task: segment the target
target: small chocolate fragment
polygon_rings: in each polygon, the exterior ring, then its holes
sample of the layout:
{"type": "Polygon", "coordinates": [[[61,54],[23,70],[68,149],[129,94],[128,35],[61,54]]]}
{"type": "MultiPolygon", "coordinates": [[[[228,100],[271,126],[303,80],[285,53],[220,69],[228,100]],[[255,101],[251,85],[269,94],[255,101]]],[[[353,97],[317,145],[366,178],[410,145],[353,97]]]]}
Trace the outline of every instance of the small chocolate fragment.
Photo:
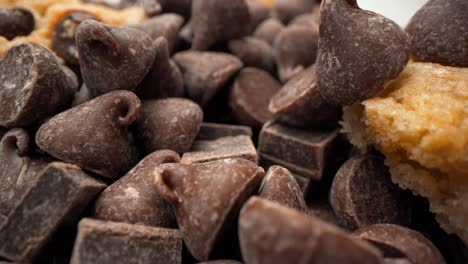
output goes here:
{"type": "Polygon", "coordinates": [[[281,20],[282,22],[287,24],[288,22],[297,16],[302,14],[311,12],[312,11],[316,1],[312,0],[273,0],[274,6],[274,16],[281,20]]]}
{"type": "Polygon", "coordinates": [[[19,263],[28,263],[32,260],[60,226],[66,223],[70,223],[76,221],[78,217],[88,204],[101,190],[105,188],[105,184],[93,179],[76,166],[63,163],[53,162],[40,175],[21,200],[10,213],[5,223],[0,228],[0,241],[8,241],[8,243],[0,243],[0,258],[4,258],[19,263]]]}
{"type": "Polygon", "coordinates": [[[193,33],[192,50],[206,50],[215,44],[243,37],[249,33],[251,26],[251,15],[246,0],[232,0],[228,1],[210,0],[199,0],[193,1],[192,8],[192,17],[191,22],[193,33]]]}
{"type": "Polygon", "coordinates": [[[251,128],[247,126],[232,125],[224,124],[210,123],[204,122],[201,126],[198,134],[196,138],[198,140],[213,140],[224,137],[232,137],[234,136],[245,135],[250,137],[254,136],[251,128]]]}
{"type": "Polygon", "coordinates": [[[94,15],[88,12],[84,11],[75,11],[70,13],[57,23],[54,29],[52,36],[52,48],[57,55],[63,59],[66,63],[74,65],[79,65],[78,51],[75,40],[76,30],[79,24],[88,19],[98,20],[94,15]]]}
{"type": "Polygon", "coordinates": [[[377,224],[364,227],[354,232],[353,235],[370,242],[381,250],[385,257],[391,257],[406,258],[413,264],[442,264],[446,263],[444,259],[438,250],[429,240],[419,233],[410,229],[401,226],[390,224],[377,224]]]}
{"type": "Polygon", "coordinates": [[[255,29],[260,23],[269,17],[270,17],[270,9],[264,2],[257,0],[246,0],[246,3],[248,7],[251,19],[251,23],[250,26],[251,30],[255,29]]]}
{"type": "Polygon", "coordinates": [[[28,35],[34,30],[35,26],[35,19],[32,13],[28,10],[24,8],[17,7],[9,9],[0,8],[0,36],[10,40],[14,39],[15,37],[28,35]]]}
{"type": "Polygon", "coordinates": [[[135,225],[124,223],[118,223],[85,218],[79,222],[77,237],[73,251],[73,255],[70,264],[90,264],[97,263],[104,264],[125,263],[145,263],[168,264],[179,264],[182,260],[182,239],[179,230],[152,227],[140,225],[135,225]]]}
{"type": "Polygon", "coordinates": [[[281,21],[275,18],[269,18],[258,25],[253,34],[253,36],[257,38],[262,39],[272,46],[273,46],[277,35],[281,32],[284,27],[284,26],[281,21]]]}
{"type": "Polygon", "coordinates": [[[26,42],[13,47],[6,53],[0,61],[0,101],[2,102],[0,106],[0,125],[8,128],[28,126],[36,124],[44,119],[61,111],[72,99],[78,87],[74,86],[75,82],[70,80],[70,73],[65,71],[54,55],[47,49],[37,44],[26,42]]]}
{"type": "Polygon", "coordinates": [[[243,159],[227,159],[200,164],[163,164],[155,169],[155,177],[156,187],[162,196],[174,207],[181,232],[188,249],[197,260],[205,261],[218,254],[220,247],[225,246],[231,253],[236,246],[234,236],[237,216],[242,205],[250,195],[256,193],[264,175],[264,171],[254,163],[243,159]],[[224,243],[234,243],[228,246],[224,243]]]}
{"type": "Polygon", "coordinates": [[[89,90],[94,97],[115,90],[134,90],[137,86],[144,78],[149,71],[154,61],[156,55],[156,51],[151,39],[147,34],[137,29],[125,26],[119,27],[111,26],[92,20],[86,20],[78,26],[76,34],[76,43],[79,55],[79,61],[83,78],[89,90]]]}
{"type": "Polygon", "coordinates": [[[175,53],[174,60],[178,65],[183,74],[185,86],[188,96],[193,100],[203,106],[207,104],[218,92],[243,66],[242,62],[237,58],[227,53],[215,52],[183,51],[176,54],[175,53]]]}
{"type": "Polygon", "coordinates": [[[81,0],[85,3],[89,3],[101,5],[110,7],[116,9],[122,9],[132,7],[136,5],[139,1],[140,0],[110,0],[112,1],[106,0],[81,0]]]}
{"type": "Polygon", "coordinates": [[[342,105],[349,105],[373,97],[384,89],[385,83],[397,77],[406,65],[410,57],[410,45],[408,36],[396,23],[378,14],[360,9],[355,0],[324,0],[321,6],[320,19],[320,35],[317,59],[317,73],[320,92],[324,99],[333,104],[342,105]]]}
{"type": "Polygon", "coordinates": [[[269,109],[273,114],[274,118],[280,122],[293,127],[304,128],[330,128],[337,127],[342,112],[340,107],[331,105],[326,102],[319,93],[319,89],[316,78],[316,66],[311,66],[288,81],[271,99],[269,105],[269,109]]]}
{"type": "Polygon", "coordinates": [[[238,57],[243,63],[247,67],[254,67],[262,69],[269,72],[273,72],[275,65],[275,59],[273,49],[268,43],[263,40],[253,37],[246,37],[242,39],[234,40],[230,41],[228,45],[230,52],[238,57]]]}
{"type": "Polygon", "coordinates": [[[437,63],[449,66],[460,67],[468,67],[468,21],[467,17],[468,11],[468,2],[465,0],[430,0],[415,14],[407,26],[406,31],[410,34],[412,50],[412,54],[419,60],[437,63]]]}
{"type": "Polygon", "coordinates": [[[243,258],[246,263],[271,264],[298,263],[310,264],[341,263],[355,264],[372,263],[382,263],[381,253],[375,248],[365,242],[347,235],[344,231],[313,216],[309,216],[298,211],[264,199],[253,197],[245,204],[241,211],[239,221],[239,236],[243,258]]]}
{"type": "Polygon", "coordinates": [[[180,162],[185,164],[196,163],[200,163],[229,158],[241,158],[249,160],[258,164],[257,152],[250,136],[242,135],[230,137],[224,137],[213,140],[196,140],[193,144],[191,151],[184,153],[180,162]]]}
{"type": "Polygon", "coordinates": [[[180,98],[166,98],[168,99],[152,100],[143,101],[139,116],[135,126],[135,134],[137,139],[146,152],[150,153],[157,150],[166,149],[173,150],[178,153],[183,153],[190,150],[194,140],[199,131],[203,118],[203,112],[199,106],[188,99],[180,98]]]}
{"type": "Polygon", "coordinates": [[[133,149],[130,143],[127,129],[137,118],[140,106],[140,101],[133,93],[126,91],[114,91],[101,96],[59,114],[42,125],[36,135],[36,144],[44,151],[57,158],[67,162],[73,163],[85,169],[107,178],[118,178],[127,172],[133,164],[133,149]]]}
{"type": "Polygon", "coordinates": [[[233,260],[215,260],[213,261],[201,262],[197,264],[242,264],[241,262],[233,260]]]}
{"type": "Polygon", "coordinates": [[[250,126],[256,130],[260,130],[264,123],[270,120],[272,116],[268,109],[268,105],[272,96],[281,89],[281,84],[266,72],[255,68],[244,68],[237,76],[231,89],[229,100],[230,109],[240,124],[250,126]]]}
{"type": "Polygon", "coordinates": [[[176,13],[182,16],[187,19],[191,16],[191,12],[192,4],[193,0],[158,0],[160,4],[162,7],[164,13],[176,13]]]}

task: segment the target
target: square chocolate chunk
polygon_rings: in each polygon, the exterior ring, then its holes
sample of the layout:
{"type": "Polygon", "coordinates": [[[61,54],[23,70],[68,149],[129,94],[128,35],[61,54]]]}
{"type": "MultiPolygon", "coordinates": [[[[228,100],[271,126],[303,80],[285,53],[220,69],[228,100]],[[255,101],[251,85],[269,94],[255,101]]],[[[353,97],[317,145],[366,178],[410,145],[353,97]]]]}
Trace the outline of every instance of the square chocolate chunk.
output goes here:
{"type": "Polygon", "coordinates": [[[208,123],[204,122],[206,123],[202,123],[199,133],[196,139],[199,140],[214,140],[223,137],[245,135],[252,137],[253,133],[251,128],[247,126],[233,125],[222,124],[212,123],[208,123]]]}

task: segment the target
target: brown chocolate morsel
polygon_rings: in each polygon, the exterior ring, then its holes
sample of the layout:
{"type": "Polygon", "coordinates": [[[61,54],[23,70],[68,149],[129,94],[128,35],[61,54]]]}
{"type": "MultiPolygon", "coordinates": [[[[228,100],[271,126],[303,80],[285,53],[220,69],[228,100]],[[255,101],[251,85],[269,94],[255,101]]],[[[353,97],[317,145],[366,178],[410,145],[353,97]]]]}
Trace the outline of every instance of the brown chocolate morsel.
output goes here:
{"type": "Polygon", "coordinates": [[[302,191],[294,177],[288,170],[280,166],[270,166],[264,178],[261,186],[259,192],[259,197],[275,202],[281,205],[296,209],[303,212],[307,212],[307,206],[304,199],[302,191]]]}
{"type": "Polygon", "coordinates": [[[193,0],[158,0],[163,9],[164,14],[165,13],[176,13],[182,16],[186,19],[190,17],[191,13],[192,3],[193,0]]]}
{"type": "Polygon", "coordinates": [[[97,199],[92,210],[93,217],[98,219],[117,222],[123,222],[135,224],[141,224],[149,226],[172,228],[178,226],[175,217],[169,204],[160,197],[153,185],[154,178],[153,171],[155,167],[164,163],[177,163],[181,160],[178,154],[169,150],[160,150],[149,155],[142,160],[131,170],[124,176],[104,190],[97,199]]]}
{"type": "Polygon", "coordinates": [[[190,151],[183,154],[181,162],[186,164],[195,163],[200,163],[229,158],[241,158],[249,160],[258,164],[257,152],[250,136],[242,135],[234,136],[224,137],[212,140],[196,140],[193,145],[190,151]]]}
{"type": "Polygon", "coordinates": [[[317,77],[321,95],[330,103],[340,105],[349,105],[373,97],[384,89],[385,83],[397,77],[406,65],[410,57],[410,45],[408,36],[396,23],[378,14],[360,9],[357,5],[356,0],[327,0],[322,3],[320,15],[320,35],[317,59],[317,77]]]}
{"type": "Polygon", "coordinates": [[[376,224],[361,228],[354,232],[353,235],[370,242],[381,250],[386,257],[400,257],[407,258],[412,264],[442,264],[446,263],[444,259],[436,247],[429,240],[419,233],[413,230],[401,226],[390,224],[376,224]]]}
{"type": "Polygon", "coordinates": [[[70,13],[57,23],[54,29],[52,36],[52,48],[57,55],[63,59],[67,63],[75,65],[79,64],[78,51],[76,45],[75,38],[76,30],[79,24],[88,19],[98,20],[95,16],[88,12],[84,11],[75,11],[70,13]]]}
{"type": "Polygon", "coordinates": [[[110,0],[112,1],[106,0],[81,0],[85,3],[89,3],[101,5],[106,6],[117,9],[122,9],[132,7],[136,5],[139,1],[140,0],[110,0]]]}
{"type": "Polygon", "coordinates": [[[10,213],[6,221],[0,228],[0,241],[8,241],[8,243],[0,243],[0,258],[8,259],[17,263],[30,263],[50,239],[53,234],[58,230],[60,226],[70,224],[78,220],[79,216],[86,207],[98,193],[107,186],[85,174],[79,167],[73,165],[55,162],[49,165],[38,177],[23,197],[17,204],[10,213]]]}
{"type": "Polygon", "coordinates": [[[383,264],[412,264],[408,259],[402,258],[384,258],[383,264]]]}
{"type": "Polygon", "coordinates": [[[226,53],[214,52],[184,51],[175,54],[174,59],[182,72],[187,93],[190,98],[203,106],[207,104],[218,92],[243,66],[242,62],[236,57],[226,53]]]}
{"type": "Polygon", "coordinates": [[[135,136],[147,153],[162,149],[168,149],[173,150],[178,153],[183,153],[189,150],[199,131],[203,118],[203,112],[199,106],[188,99],[178,98],[166,98],[168,99],[152,100],[143,101],[139,116],[135,126],[135,136]]]}
{"type": "Polygon", "coordinates": [[[251,17],[246,0],[232,0],[228,1],[210,0],[199,0],[193,1],[192,8],[192,19],[191,21],[193,33],[192,50],[206,50],[215,44],[243,37],[249,33],[251,25],[251,17]]]}
{"type": "Polygon", "coordinates": [[[76,34],[76,43],[79,55],[79,61],[83,78],[89,90],[94,97],[115,90],[134,90],[137,86],[144,78],[149,71],[154,61],[156,55],[156,51],[149,36],[145,33],[139,30],[125,26],[119,27],[111,26],[92,20],[86,20],[78,26],[76,34]]]}
{"type": "Polygon", "coordinates": [[[262,69],[269,72],[273,72],[275,67],[275,59],[273,49],[268,43],[263,40],[252,37],[246,37],[242,39],[235,40],[229,41],[228,47],[231,53],[237,56],[243,63],[247,67],[254,67],[262,69]]]}
{"type": "Polygon", "coordinates": [[[240,124],[250,126],[255,129],[260,130],[264,123],[270,120],[272,116],[268,109],[268,105],[271,98],[281,88],[281,84],[269,74],[262,70],[254,68],[244,68],[238,75],[235,80],[230,93],[229,102],[230,109],[240,124]]]}
{"type": "Polygon", "coordinates": [[[251,24],[250,26],[251,30],[255,29],[261,22],[270,17],[270,9],[264,2],[257,0],[246,0],[246,3],[248,7],[251,19],[251,24]]]}
{"type": "Polygon", "coordinates": [[[342,112],[340,107],[331,105],[326,102],[319,93],[317,83],[315,66],[311,66],[288,81],[271,99],[269,105],[269,109],[273,114],[274,118],[280,122],[294,127],[303,128],[330,128],[337,127],[342,112]]]}
{"type": "Polygon", "coordinates": [[[239,235],[243,259],[246,263],[271,264],[296,263],[312,264],[339,263],[359,264],[368,263],[381,263],[382,257],[378,250],[365,242],[347,235],[344,231],[313,216],[309,216],[298,211],[261,198],[252,197],[244,206],[241,211],[239,221],[239,235]]]}
{"type": "Polygon", "coordinates": [[[149,263],[180,264],[182,261],[182,238],[178,230],[122,223],[110,222],[85,218],[78,224],[78,233],[73,252],[70,264],[87,264],[98,263],[103,264],[126,263],[149,263]]]}
{"type": "Polygon", "coordinates": [[[285,82],[301,72],[306,68],[314,64],[316,60],[318,39],[318,27],[311,27],[292,25],[283,29],[276,38],[274,44],[274,48],[275,56],[278,68],[278,74],[282,82],[285,82]]]}
{"type": "Polygon", "coordinates": [[[276,17],[285,23],[287,23],[291,20],[297,16],[302,14],[311,12],[315,4],[315,0],[274,0],[274,16],[276,17]]]}
{"type": "Polygon", "coordinates": [[[217,254],[216,250],[226,242],[232,241],[235,234],[230,233],[235,229],[237,216],[242,205],[252,194],[256,193],[264,175],[264,171],[254,163],[243,159],[228,159],[198,164],[162,164],[154,170],[156,187],[162,196],[174,207],[181,232],[188,249],[195,258],[200,261],[205,261],[217,254]]]}
{"type": "Polygon", "coordinates": [[[0,36],[5,38],[11,40],[18,36],[23,36],[28,35],[34,30],[35,26],[35,19],[32,13],[29,10],[19,7],[8,9],[0,8],[0,36]]]}
{"type": "Polygon", "coordinates": [[[241,262],[234,260],[213,260],[215,261],[200,262],[197,264],[242,264],[241,262]]]}
{"type": "Polygon", "coordinates": [[[0,125],[11,128],[16,127],[29,126],[37,123],[48,117],[61,111],[72,99],[75,92],[78,87],[70,87],[76,83],[70,80],[71,76],[70,72],[65,72],[55,56],[47,49],[37,44],[26,42],[13,47],[6,53],[0,61],[0,100],[2,103],[0,107],[0,125]]]}
{"type": "Polygon", "coordinates": [[[430,0],[415,14],[407,26],[406,31],[410,34],[412,50],[412,54],[419,60],[437,63],[449,66],[460,67],[468,67],[468,21],[467,17],[468,11],[468,2],[464,0],[430,0]]]}
{"type": "Polygon", "coordinates": [[[270,18],[266,20],[265,20],[260,24],[258,25],[253,34],[253,36],[257,38],[262,39],[272,46],[273,46],[277,35],[281,32],[284,27],[284,26],[281,21],[276,18],[270,18]]]}
{"type": "Polygon", "coordinates": [[[141,99],[155,99],[171,97],[183,97],[185,93],[184,86],[184,82],[182,74],[175,62],[170,59],[167,40],[163,37],[160,37],[154,41],[154,45],[156,48],[156,57],[152,67],[146,77],[138,87],[135,92],[141,99]]]}
{"type": "Polygon", "coordinates": [[[224,137],[230,137],[234,136],[245,135],[250,137],[254,136],[251,128],[247,126],[231,125],[224,124],[210,123],[204,122],[201,126],[198,134],[196,138],[198,140],[213,140],[224,137]]]}
{"type": "Polygon", "coordinates": [[[132,147],[129,141],[127,127],[131,125],[137,118],[140,106],[140,101],[133,93],[126,91],[113,91],[56,115],[41,126],[36,135],[36,144],[44,151],[61,160],[76,164],[86,170],[90,171],[107,178],[119,178],[130,169],[133,164],[133,155],[132,147]]]}

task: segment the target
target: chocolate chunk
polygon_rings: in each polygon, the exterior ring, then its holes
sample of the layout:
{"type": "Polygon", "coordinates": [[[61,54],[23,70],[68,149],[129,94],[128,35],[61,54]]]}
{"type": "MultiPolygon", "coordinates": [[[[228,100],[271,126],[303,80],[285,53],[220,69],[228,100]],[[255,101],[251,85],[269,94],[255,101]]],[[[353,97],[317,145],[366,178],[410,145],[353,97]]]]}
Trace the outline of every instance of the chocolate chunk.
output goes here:
{"type": "Polygon", "coordinates": [[[92,213],[94,218],[117,222],[123,222],[135,224],[141,224],[149,226],[173,228],[177,226],[176,220],[171,207],[158,194],[153,185],[153,171],[156,166],[165,163],[178,163],[180,159],[178,154],[169,150],[161,150],[153,153],[141,160],[138,165],[117,181],[104,190],[97,199],[94,205],[92,213]]]}
{"type": "Polygon", "coordinates": [[[158,0],[163,9],[164,14],[165,13],[176,13],[184,17],[185,18],[189,18],[191,14],[192,2],[194,0],[158,0]]]}
{"type": "Polygon", "coordinates": [[[189,97],[190,98],[203,106],[207,104],[218,92],[243,66],[242,62],[237,58],[227,53],[215,52],[183,51],[176,54],[175,53],[174,60],[178,65],[184,77],[185,87],[189,97]]]}
{"type": "Polygon", "coordinates": [[[198,140],[212,140],[224,137],[230,137],[234,136],[245,135],[250,137],[254,136],[251,128],[247,126],[231,125],[224,124],[210,123],[205,122],[201,125],[199,133],[196,138],[198,140]]]}
{"type": "Polygon", "coordinates": [[[149,71],[155,59],[156,51],[149,36],[145,33],[139,30],[127,26],[119,27],[111,26],[92,20],[86,20],[78,26],[76,34],[76,43],[79,55],[79,61],[83,78],[89,90],[94,97],[115,90],[134,90],[137,86],[144,78],[149,71]]]}
{"type": "Polygon", "coordinates": [[[272,46],[273,46],[277,35],[281,32],[284,27],[284,26],[281,21],[275,18],[269,18],[258,25],[253,34],[253,36],[257,38],[262,39],[272,46]]]}
{"type": "Polygon", "coordinates": [[[78,234],[73,251],[73,255],[70,264],[76,264],[99,263],[103,264],[122,263],[153,263],[176,264],[181,263],[182,249],[182,239],[179,231],[177,230],[122,223],[103,221],[86,218],[80,221],[78,228],[78,234]]]}
{"type": "Polygon", "coordinates": [[[106,6],[117,9],[122,9],[131,7],[135,6],[138,2],[140,0],[110,0],[112,1],[106,0],[81,0],[85,3],[89,3],[101,5],[106,6]]]}
{"type": "Polygon", "coordinates": [[[390,223],[408,226],[411,222],[411,212],[410,201],[408,195],[396,185],[392,183],[389,172],[381,158],[371,155],[355,156],[344,163],[338,171],[333,182],[330,193],[330,201],[341,225],[346,228],[352,230],[372,224],[383,223],[390,223]]]}
{"type": "Polygon", "coordinates": [[[232,0],[228,1],[210,0],[199,0],[193,1],[192,8],[192,18],[191,22],[193,33],[192,49],[197,50],[206,50],[215,44],[246,36],[249,32],[251,25],[251,18],[248,6],[245,0],[232,0]]]}
{"type": "Polygon", "coordinates": [[[274,48],[275,56],[278,67],[278,71],[280,79],[284,83],[308,67],[315,63],[317,54],[318,34],[318,26],[314,27],[310,27],[293,25],[285,28],[279,33],[274,42],[274,48]]]}
{"type": "Polygon", "coordinates": [[[203,112],[198,105],[189,100],[181,98],[166,98],[168,99],[152,100],[143,101],[139,116],[135,128],[135,134],[138,140],[146,152],[150,153],[156,150],[169,149],[176,151],[178,153],[183,153],[189,150],[193,143],[201,125],[203,118],[203,112]]]}
{"type": "Polygon", "coordinates": [[[183,97],[185,93],[184,86],[184,82],[181,71],[175,63],[170,58],[167,41],[164,37],[160,37],[155,40],[154,44],[156,48],[156,58],[151,69],[143,81],[138,87],[135,92],[141,99],[155,99],[171,97],[183,97]]]}
{"type": "Polygon", "coordinates": [[[23,263],[28,263],[31,261],[59,227],[61,225],[75,221],[80,214],[97,193],[106,187],[103,183],[97,181],[90,177],[77,167],[72,165],[54,162],[50,164],[37,179],[24,196],[10,213],[5,223],[0,228],[0,241],[8,241],[8,243],[0,243],[0,257],[16,262],[23,263]]]}
{"type": "Polygon", "coordinates": [[[70,13],[57,23],[54,29],[52,36],[52,48],[56,54],[62,58],[66,63],[75,65],[79,64],[78,51],[76,45],[75,38],[76,30],[79,24],[88,19],[98,20],[94,15],[88,12],[84,11],[75,11],[70,13]]]}
{"type": "Polygon", "coordinates": [[[336,106],[332,106],[325,101],[319,93],[319,87],[317,86],[316,71],[316,66],[311,66],[288,81],[271,99],[269,105],[269,109],[273,114],[274,118],[280,122],[293,127],[304,128],[332,128],[338,126],[338,121],[341,117],[341,108],[336,106]]]}
{"type": "Polygon", "coordinates": [[[232,231],[235,229],[237,216],[241,206],[249,196],[257,192],[264,173],[262,169],[252,162],[242,159],[227,159],[200,164],[163,164],[156,168],[155,173],[156,187],[163,197],[174,207],[181,232],[188,249],[197,260],[204,261],[217,255],[220,247],[225,246],[232,252],[235,245],[224,245],[224,243],[234,242],[232,231]]]}
{"type": "Polygon", "coordinates": [[[412,54],[419,60],[437,63],[449,66],[460,67],[468,67],[468,29],[468,21],[467,17],[468,9],[468,3],[464,0],[430,0],[415,14],[407,26],[406,31],[410,34],[411,40],[412,54]]]}
{"type": "Polygon", "coordinates": [[[313,179],[321,179],[330,159],[335,153],[339,140],[339,130],[325,131],[315,131],[301,130],[281,125],[274,122],[268,122],[262,129],[260,135],[258,148],[259,158],[269,161],[282,166],[294,172],[313,179]]]}
{"type": "Polygon", "coordinates": [[[386,82],[396,78],[405,67],[410,57],[410,45],[408,36],[396,23],[378,14],[360,9],[355,0],[326,0],[322,3],[320,15],[320,35],[317,59],[317,75],[321,95],[330,103],[340,105],[349,105],[373,97],[383,90],[386,82]]]}
{"type": "Polygon", "coordinates": [[[287,23],[295,17],[302,14],[307,13],[312,11],[316,1],[312,0],[273,0],[274,6],[274,15],[279,19],[285,23],[287,23]]]}
{"type": "Polygon", "coordinates": [[[251,19],[251,22],[250,27],[252,30],[256,28],[260,23],[269,17],[270,17],[270,9],[264,2],[257,0],[246,0],[246,3],[248,7],[251,19]]]}
{"type": "Polygon", "coordinates": [[[299,263],[354,263],[358,264],[367,263],[381,263],[382,258],[378,250],[363,241],[353,238],[337,227],[328,224],[315,217],[303,214],[296,210],[282,206],[264,199],[253,197],[245,204],[241,211],[239,221],[239,235],[243,259],[248,263],[268,264],[299,263]]]}
{"type": "Polygon", "coordinates": [[[264,71],[254,68],[244,68],[238,75],[235,80],[230,93],[229,101],[230,109],[240,124],[250,126],[255,129],[260,130],[264,123],[270,120],[272,116],[268,109],[268,106],[270,99],[281,87],[280,83],[274,79],[271,75],[264,71]]]}
{"type": "Polygon", "coordinates": [[[26,42],[13,47],[6,53],[0,61],[0,100],[2,103],[0,107],[0,125],[8,128],[27,126],[39,123],[44,119],[61,111],[72,99],[74,94],[78,87],[70,87],[75,82],[69,81],[70,76],[65,72],[55,56],[47,49],[37,44],[26,42]]]}
{"type": "Polygon", "coordinates": [[[210,140],[199,140],[195,141],[190,151],[185,153],[182,157],[181,163],[189,164],[192,163],[200,163],[229,158],[241,158],[249,160],[258,164],[257,152],[250,136],[242,135],[231,137],[231,136],[210,140]]]}
{"type": "Polygon", "coordinates": [[[8,9],[0,8],[0,36],[4,37],[9,40],[11,40],[19,36],[25,36],[30,34],[34,30],[35,26],[35,19],[32,13],[29,10],[19,7],[8,9]]]}
{"type": "Polygon", "coordinates": [[[242,264],[241,262],[233,260],[215,260],[213,261],[201,262],[197,264],[242,264]]]}
{"type": "Polygon", "coordinates": [[[377,224],[364,227],[354,232],[353,235],[370,242],[380,249],[386,257],[400,257],[407,258],[412,264],[444,264],[445,260],[444,259],[438,250],[429,240],[419,233],[410,229],[401,226],[390,224],[377,224]]]}
{"type": "Polygon", "coordinates": [[[85,169],[107,178],[118,178],[127,172],[133,164],[132,147],[129,141],[127,127],[133,123],[137,118],[140,106],[140,101],[133,93],[126,91],[114,91],[101,96],[59,114],[42,125],[36,135],[36,144],[44,151],[61,160],[76,164],[85,169]]]}
{"type": "Polygon", "coordinates": [[[235,55],[242,61],[245,66],[259,68],[272,73],[275,67],[275,62],[273,49],[268,43],[263,40],[253,37],[247,37],[237,40],[233,40],[229,42],[228,46],[231,53],[235,55]]]}

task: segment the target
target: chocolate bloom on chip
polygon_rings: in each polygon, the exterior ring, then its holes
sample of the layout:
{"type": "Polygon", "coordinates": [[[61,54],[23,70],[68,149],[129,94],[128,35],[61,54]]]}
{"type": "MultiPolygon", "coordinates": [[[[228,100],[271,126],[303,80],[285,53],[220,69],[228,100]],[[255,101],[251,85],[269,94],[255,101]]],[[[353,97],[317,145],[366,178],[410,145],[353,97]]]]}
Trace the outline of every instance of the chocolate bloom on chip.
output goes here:
{"type": "Polygon", "coordinates": [[[28,35],[34,30],[36,22],[32,12],[24,8],[19,7],[10,9],[0,8],[0,36],[5,38],[9,40],[16,38],[15,37],[28,35]]]}

